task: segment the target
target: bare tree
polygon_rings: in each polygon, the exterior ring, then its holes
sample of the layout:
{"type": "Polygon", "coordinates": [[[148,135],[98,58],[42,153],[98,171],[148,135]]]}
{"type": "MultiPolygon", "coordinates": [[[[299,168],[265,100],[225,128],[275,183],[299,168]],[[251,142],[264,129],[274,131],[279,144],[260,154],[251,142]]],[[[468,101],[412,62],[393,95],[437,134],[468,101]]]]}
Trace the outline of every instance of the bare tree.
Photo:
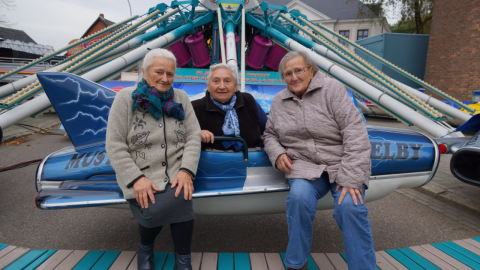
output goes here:
{"type": "MultiPolygon", "coordinates": [[[[16,7],[14,4],[14,0],[0,0],[0,12],[4,12],[7,10],[11,10],[15,8],[16,7]]],[[[7,19],[6,15],[2,14],[0,14],[0,26],[10,27],[14,25],[14,23],[13,23],[7,19]]]]}
{"type": "MultiPolygon", "coordinates": [[[[433,10],[434,0],[362,0],[363,5],[359,5],[359,10],[357,16],[359,18],[366,19],[364,18],[372,19],[376,17],[384,16],[385,13],[390,12],[396,15],[401,15],[401,22],[410,22],[415,25],[414,33],[419,34],[424,34],[424,26],[427,21],[431,20],[433,10]]],[[[352,2],[356,2],[356,0],[346,0],[347,3],[352,2]]]]}

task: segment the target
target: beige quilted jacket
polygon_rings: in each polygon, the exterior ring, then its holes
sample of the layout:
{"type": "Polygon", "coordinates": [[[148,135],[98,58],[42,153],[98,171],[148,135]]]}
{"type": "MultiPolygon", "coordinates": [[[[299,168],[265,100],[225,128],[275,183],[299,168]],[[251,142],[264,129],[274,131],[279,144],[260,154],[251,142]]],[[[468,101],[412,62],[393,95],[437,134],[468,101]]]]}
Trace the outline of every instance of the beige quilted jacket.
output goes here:
{"type": "Polygon", "coordinates": [[[313,78],[301,100],[286,88],[274,96],[264,135],[265,150],[274,166],[279,155],[285,153],[292,159],[294,168],[290,175],[286,174],[287,178],[299,178],[313,180],[320,177],[324,171],[328,171],[330,183],[335,182],[342,186],[350,188],[360,188],[364,183],[368,188],[369,178],[371,174],[370,145],[367,130],[359,111],[352,102],[343,84],[334,79],[327,78],[318,72],[313,78]]]}

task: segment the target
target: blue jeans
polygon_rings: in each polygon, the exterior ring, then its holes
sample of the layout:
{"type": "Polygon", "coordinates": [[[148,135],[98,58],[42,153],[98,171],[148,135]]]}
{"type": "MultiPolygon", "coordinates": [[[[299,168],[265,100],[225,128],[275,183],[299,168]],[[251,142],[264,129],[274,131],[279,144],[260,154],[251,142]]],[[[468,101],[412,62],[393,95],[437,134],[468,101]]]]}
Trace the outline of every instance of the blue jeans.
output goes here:
{"type": "MultiPolygon", "coordinates": [[[[376,269],[376,262],[373,239],[370,222],[368,216],[368,210],[365,205],[360,203],[357,198],[358,206],[354,205],[351,195],[347,193],[341,205],[337,205],[342,189],[335,193],[337,183],[329,184],[328,173],[324,173],[321,177],[313,181],[302,179],[289,179],[291,187],[286,201],[289,243],[287,249],[285,260],[285,264],[290,268],[297,269],[302,267],[307,262],[312,242],[313,234],[312,222],[315,217],[317,202],[330,191],[334,198],[335,206],[333,216],[343,233],[344,246],[349,270],[362,269],[360,270],[376,269]]],[[[363,186],[363,192],[362,197],[365,197],[365,186],[363,186]]]]}

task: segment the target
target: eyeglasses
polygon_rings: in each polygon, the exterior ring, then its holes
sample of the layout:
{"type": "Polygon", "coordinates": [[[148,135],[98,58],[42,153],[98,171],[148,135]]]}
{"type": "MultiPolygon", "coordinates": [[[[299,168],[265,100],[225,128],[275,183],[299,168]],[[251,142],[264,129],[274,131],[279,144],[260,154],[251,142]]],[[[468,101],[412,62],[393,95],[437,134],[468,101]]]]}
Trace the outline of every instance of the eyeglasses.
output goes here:
{"type": "Polygon", "coordinates": [[[289,72],[284,73],[284,78],[286,79],[290,79],[292,76],[294,72],[296,76],[298,76],[304,74],[307,69],[312,68],[310,67],[305,67],[301,68],[298,68],[294,69],[293,73],[292,71],[287,71],[289,72]]]}

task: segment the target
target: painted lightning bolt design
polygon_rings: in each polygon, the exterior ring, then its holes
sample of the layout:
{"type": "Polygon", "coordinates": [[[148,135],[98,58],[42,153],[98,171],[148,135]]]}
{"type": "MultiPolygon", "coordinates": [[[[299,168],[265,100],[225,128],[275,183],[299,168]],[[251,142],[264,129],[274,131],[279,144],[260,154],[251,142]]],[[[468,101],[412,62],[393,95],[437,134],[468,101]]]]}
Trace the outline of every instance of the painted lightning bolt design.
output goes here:
{"type": "Polygon", "coordinates": [[[88,129],[81,134],[80,135],[80,136],[85,135],[85,134],[90,132],[94,134],[95,135],[99,133],[99,132],[106,131],[107,128],[105,127],[101,128],[101,129],[97,131],[91,130],[93,129],[88,129]]]}
{"type": "Polygon", "coordinates": [[[94,108],[100,111],[105,110],[105,109],[110,110],[110,107],[106,105],[102,106],[104,107],[99,108],[98,106],[92,105],[85,105],[83,106],[90,107],[94,108]]]}
{"type": "Polygon", "coordinates": [[[102,94],[105,98],[110,99],[114,99],[115,97],[116,96],[109,97],[103,92],[107,89],[98,88],[95,93],[92,93],[88,91],[82,91],[81,86],[79,82],[71,78],[67,78],[62,80],[55,80],[47,78],[46,79],[51,81],[55,83],[64,83],[68,81],[70,81],[76,84],[77,84],[78,88],[77,98],[74,100],[69,101],[64,103],[60,103],[59,105],[64,105],[77,103],[81,100],[80,99],[81,94],[85,94],[94,97],[92,98],[97,98],[99,94],[102,94]]]}
{"type": "MultiPolygon", "coordinates": [[[[58,80],[47,78],[46,79],[58,85],[64,84],[68,82],[71,82],[77,85],[77,95],[75,99],[59,104],[60,105],[64,105],[75,104],[80,102],[81,95],[86,95],[94,99],[99,97],[99,96],[103,97],[107,99],[114,99],[116,96],[109,96],[104,92],[108,89],[101,88],[97,88],[97,90],[93,93],[89,91],[83,91],[80,82],[76,80],[71,78],[67,78],[58,80]]],[[[96,117],[90,113],[87,113],[80,111],[72,118],[65,120],[68,121],[72,121],[76,119],[80,116],[86,116],[91,118],[95,121],[100,121],[107,124],[107,120],[101,116],[96,117]]],[[[96,135],[101,132],[105,132],[107,128],[103,127],[98,130],[88,129],[84,131],[79,135],[81,136],[90,134],[91,135],[96,135]]],[[[104,105],[101,107],[90,104],[86,104],[82,106],[93,108],[101,112],[108,112],[110,110],[110,106],[104,105]]]]}
{"type": "Polygon", "coordinates": [[[92,119],[97,121],[100,120],[106,124],[107,124],[107,121],[102,117],[101,116],[95,117],[91,114],[82,112],[77,112],[76,116],[75,116],[72,118],[65,121],[70,121],[74,120],[80,116],[80,115],[85,116],[91,117],[92,119]]]}

